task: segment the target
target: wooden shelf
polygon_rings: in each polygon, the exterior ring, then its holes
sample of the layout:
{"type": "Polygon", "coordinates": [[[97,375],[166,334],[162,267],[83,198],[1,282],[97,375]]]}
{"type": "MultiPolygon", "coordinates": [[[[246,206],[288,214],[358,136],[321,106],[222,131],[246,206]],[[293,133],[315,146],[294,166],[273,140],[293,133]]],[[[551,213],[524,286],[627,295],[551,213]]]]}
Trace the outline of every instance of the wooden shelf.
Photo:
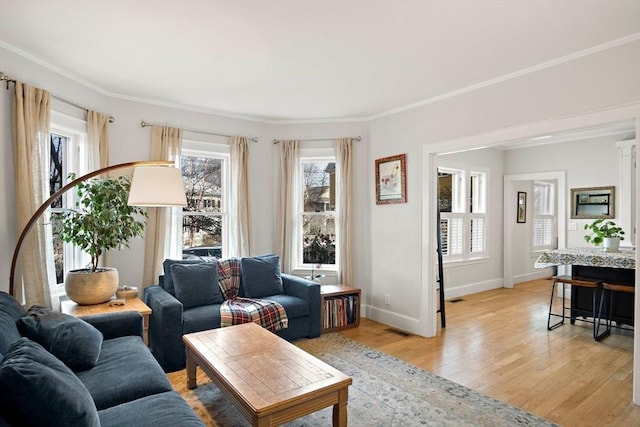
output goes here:
{"type": "Polygon", "coordinates": [[[360,322],[361,304],[361,289],[344,285],[321,285],[321,333],[334,332],[352,328],[358,327],[360,322]]]}

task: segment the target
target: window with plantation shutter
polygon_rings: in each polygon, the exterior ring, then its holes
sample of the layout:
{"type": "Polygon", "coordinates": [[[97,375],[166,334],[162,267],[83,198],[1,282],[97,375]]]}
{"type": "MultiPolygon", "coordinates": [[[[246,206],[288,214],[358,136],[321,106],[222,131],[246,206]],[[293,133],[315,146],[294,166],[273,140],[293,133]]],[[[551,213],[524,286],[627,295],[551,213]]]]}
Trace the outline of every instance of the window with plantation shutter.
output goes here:
{"type": "Polygon", "coordinates": [[[438,170],[438,198],[441,219],[440,228],[442,243],[443,262],[464,261],[486,257],[487,252],[486,207],[486,188],[487,173],[474,168],[457,168],[441,166],[438,170]]]}
{"type": "Polygon", "coordinates": [[[548,182],[540,182],[536,181],[533,185],[533,203],[532,240],[532,251],[538,251],[556,248],[556,228],[554,199],[555,195],[555,184],[548,182]]]}

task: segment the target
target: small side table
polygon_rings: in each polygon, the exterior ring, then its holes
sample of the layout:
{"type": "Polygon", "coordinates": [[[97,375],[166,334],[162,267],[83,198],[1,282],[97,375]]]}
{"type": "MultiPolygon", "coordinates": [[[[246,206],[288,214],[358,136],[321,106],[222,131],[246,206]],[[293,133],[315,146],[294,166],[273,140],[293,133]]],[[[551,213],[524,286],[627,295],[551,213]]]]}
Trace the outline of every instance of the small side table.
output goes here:
{"type": "Polygon", "coordinates": [[[144,341],[148,346],[148,337],[149,317],[152,311],[140,298],[132,298],[130,299],[126,299],[125,305],[111,306],[109,302],[93,305],[81,305],[69,300],[61,302],[61,313],[68,314],[77,317],[94,315],[99,314],[111,313],[127,311],[138,311],[143,317],[143,337],[144,341]]]}

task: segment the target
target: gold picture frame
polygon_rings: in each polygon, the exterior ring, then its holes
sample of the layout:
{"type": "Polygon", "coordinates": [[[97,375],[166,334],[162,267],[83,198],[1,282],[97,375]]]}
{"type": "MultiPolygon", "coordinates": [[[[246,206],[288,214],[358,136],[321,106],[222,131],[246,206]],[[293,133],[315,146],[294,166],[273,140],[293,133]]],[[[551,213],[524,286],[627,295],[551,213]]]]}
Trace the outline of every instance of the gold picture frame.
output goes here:
{"type": "Polygon", "coordinates": [[[605,186],[601,187],[571,188],[571,213],[570,217],[573,219],[592,219],[605,218],[610,219],[615,218],[615,186],[605,186]]]}
{"type": "Polygon", "coordinates": [[[376,204],[388,204],[407,203],[406,184],[406,154],[401,154],[375,160],[376,198],[376,204]]]}

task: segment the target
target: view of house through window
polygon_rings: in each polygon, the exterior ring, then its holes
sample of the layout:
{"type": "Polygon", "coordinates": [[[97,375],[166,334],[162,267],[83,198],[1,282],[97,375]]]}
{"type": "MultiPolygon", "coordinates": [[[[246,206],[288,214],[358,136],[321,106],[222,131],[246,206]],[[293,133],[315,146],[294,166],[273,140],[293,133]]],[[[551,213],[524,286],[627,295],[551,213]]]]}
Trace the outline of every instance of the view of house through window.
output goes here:
{"type": "Polygon", "coordinates": [[[335,162],[331,157],[321,159],[305,159],[301,160],[302,183],[301,224],[301,252],[302,264],[312,264],[335,265],[336,247],[335,212],[336,192],[335,162]]]}
{"type": "Polygon", "coordinates": [[[183,255],[187,257],[214,257],[219,259],[223,257],[223,239],[226,216],[226,205],[224,195],[225,174],[227,165],[226,159],[221,157],[198,155],[183,155],[180,160],[187,201],[187,206],[183,208],[182,219],[183,228],[182,233],[183,255]]]}

